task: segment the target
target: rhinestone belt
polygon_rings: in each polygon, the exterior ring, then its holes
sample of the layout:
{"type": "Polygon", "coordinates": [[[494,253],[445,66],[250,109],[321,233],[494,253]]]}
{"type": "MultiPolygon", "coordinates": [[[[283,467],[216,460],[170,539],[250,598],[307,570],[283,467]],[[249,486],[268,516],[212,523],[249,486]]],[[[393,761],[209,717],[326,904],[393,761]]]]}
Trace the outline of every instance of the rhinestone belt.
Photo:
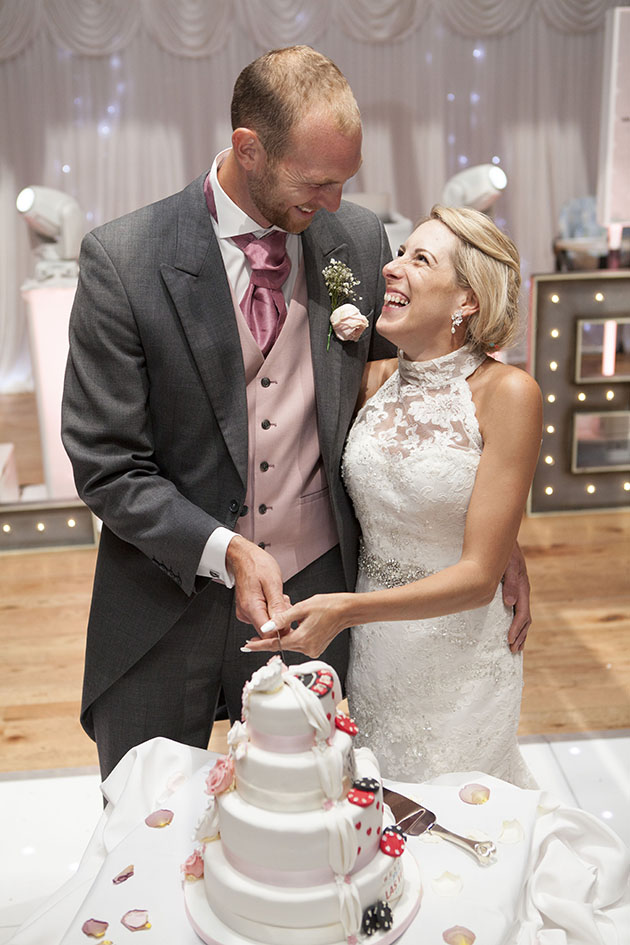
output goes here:
{"type": "Polygon", "coordinates": [[[394,559],[383,559],[366,551],[361,542],[359,557],[359,571],[381,585],[388,588],[405,585],[427,576],[429,572],[422,568],[404,565],[394,559]]]}

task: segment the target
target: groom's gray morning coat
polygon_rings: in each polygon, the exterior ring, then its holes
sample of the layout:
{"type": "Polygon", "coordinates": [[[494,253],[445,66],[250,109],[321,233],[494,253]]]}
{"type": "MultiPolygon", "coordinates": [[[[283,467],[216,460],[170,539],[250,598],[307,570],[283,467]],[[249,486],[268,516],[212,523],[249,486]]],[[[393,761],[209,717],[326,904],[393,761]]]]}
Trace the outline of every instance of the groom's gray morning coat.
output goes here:
{"type": "MultiPolygon", "coordinates": [[[[233,528],[245,497],[247,472],[247,410],[244,368],[231,293],[203,193],[204,174],[180,193],[100,227],[85,237],[80,262],[80,278],[70,325],[70,352],[66,375],[62,426],[64,443],[72,461],[80,496],[103,522],[88,631],[82,717],[89,734],[91,704],[154,645],[182,615],[194,595],[207,594],[209,611],[216,585],[195,574],[208,535],[220,524],[233,528]]],[[[373,213],[344,202],[335,215],[321,210],[301,237],[309,299],[308,309],[320,443],[348,586],[353,586],[356,573],[357,524],[339,476],[340,459],[366,359],[393,356],[391,346],[372,331],[383,299],[382,267],[391,254],[383,228],[373,213]],[[345,262],[360,281],[361,309],[369,318],[370,328],[358,342],[340,343],[335,337],[326,349],[331,302],[321,273],[332,257],[345,262]]]]}

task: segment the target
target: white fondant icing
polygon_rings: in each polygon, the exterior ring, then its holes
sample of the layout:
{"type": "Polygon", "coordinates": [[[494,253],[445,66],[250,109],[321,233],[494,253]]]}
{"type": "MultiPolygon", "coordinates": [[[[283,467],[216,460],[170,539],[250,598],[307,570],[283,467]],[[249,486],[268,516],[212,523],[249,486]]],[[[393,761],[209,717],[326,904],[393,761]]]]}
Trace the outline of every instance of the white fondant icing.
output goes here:
{"type": "MultiPolygon", "coordinates": [[[[302,930],[324,926],[340,926],[338,886],[335,880],[309,888],[271,885],[249,878],[235,871],[226,858],[221,844],[214,843],[206,847],[204,862],[204,878],[206,894],[213,909],[223,921],[257,941],[252,931],[257,923],[294,929],[294,943],[302,942],[302,930]]],[[[363,910],[379,899],[386,899],[386,893],[394,884],[386,880],[392,868],[392,858],[378,851],[369,863],[352,877],[363,910]]],[[[397,882],[395,895],[391,895],[388,901],[394,903],[401,890],[402,883],[397,882]]],[[[343,929],[338,927],[330,940],[343,937],[343,929]]],[[[402,870],[402,864],[398,864],[397,871],[402,870]]]]}
{"type": "MultiPolygon", "coordinates": [[[[333,669],[317,660],[286,669],[276,657],[245,686],[243,704],[245,724],[234,724],[229,735],[230,753],[235,762],[236,790],[219,795],[212,811],[208,809],[197,829],[212,830],[218,813],[221,841],[205,846],[203,887],[210,914],[236,934],[269,945],[333,945],[359,934],[364,909],[382,899],[394,905],[404,891],[403,863],[409,856],[393,859],[378,848],[383,827],[394,821],[389,808],[384,807],[378,764],[370,750],[353,751],[351,737],[334,726],[335,704],[342,694],[338,679],[333,669]],[[348,801],[348,790],[354,778],[371,778],[379,784],[372,803],[365,805],[348,801]],[[314,689],[309,689],[298,677],[314,677],[314,689]],[[281,686],[274,686],[281,666],[281,686]]],[[[404,924],[416,910],[419,890],[406,899],[404,924]]],[[[392,941],[404,930],[404,925],[395,936],[388,932],[382,941],[392,941]]],[[[353,800],[365,799],[359,794],[353,800]]]]}
{"type": "MultiPolygon", "coordinates": [[[[292,754],[270,752],[250,743],[246,753],[235,762],[237,789],[248,802],[266,810],[289,811],[311,810],[322,805],[325,799],[330,796],[322,787],[318,763],[318,753],[311,749],[292,754]]],[[[329,752],[341,760],[342,776],[341,792],[345,793],[350,784],[343,782],[343,770],[346,758],[351,754],[352,737],[336,729],[331,746],[325,746],[329,752]]],[[[342,795],[338,793],[335,798],[342,795]]]]}
{"type": "Polygon", "coordinates": [[[287,673],[285,677],[285,683],[290,688],[298,706],[302,711],[308,723],[314,732],[316,741],[325,740],[331,733],[331,719],[327,718],[325,710],[321,703],[320,698],[303,684],[298,676],[287,673]]]}
{"type": "MultiPolygon", "coordinates": [[[[246,685],[244,692],[243,704],[248,723],[248,729],[253,740],[253,734],[288,737],[298,735],[314,737],[314,727],[298,705],[291,684],[287,683],[272,693],[254,691],[246,685]]],[[[331,667],[321,661],[311,661],[287,668],[283,678],[294,678],[296,675],[314,673],[321,669],[331,673],[333,680],[332,690],[320,697],[311,692],[322,710],[328,724],[328,736],[335,732],[334,718],[336,710],[336,703],[341,697],[341,687],[337,675],[331,667]]]]}
{"type": "MultiPolygon", "coordinates": [[[[348,945],[340,922],[296,930],[286,925],[275,926],[249,920],[242,915],[230,917],[230,926],[220,919],[208,903],[203,883],[190,883],[184,885],[186,909],[191,924],[201,939],[209,945],[251,945],[254,941],[266,945],[348,945]]],[[[381,930],[366,940],[371,945],[390,945],[404,933],[416,914],[420,905],[422,890],[417,863],[411,853],[405,852],[400,859],[404,882],[401,895],[392,905],[394,924],[392,930],[381,930]]]]}
{"type": "Polygon", "coordinates": [[[200,818],[196,826],[194,838],[201,842],[207,842],[216,838],[219,832],[219,822],[218,807],[215,796],[211,796],[208,806],[200,818]]]}

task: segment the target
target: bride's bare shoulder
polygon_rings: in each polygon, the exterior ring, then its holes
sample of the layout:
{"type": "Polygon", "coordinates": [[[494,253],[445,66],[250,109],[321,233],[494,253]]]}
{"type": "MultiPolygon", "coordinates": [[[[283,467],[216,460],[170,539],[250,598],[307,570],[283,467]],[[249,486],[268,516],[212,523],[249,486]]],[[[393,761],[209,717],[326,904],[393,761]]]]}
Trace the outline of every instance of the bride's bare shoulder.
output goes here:
{"type": "Polygon", "coordinates": [[[517,415],[529,414],[535,418],[541,413],[542,396],[540,389],[534,378],[524,370],[514,365],[507,365],[491,358],[487,358],[469,380],[482,432],[486,421],[495,421],[498,416],[513,417],[517,415]]]}
{"type": "Polygon", "coordinates": [[[396,358],[367,362],[364,369],[359,396],[357,402],[357,409],[363,406],[366,402],[391,376],[397,368],[398,362],[396,358]]]}

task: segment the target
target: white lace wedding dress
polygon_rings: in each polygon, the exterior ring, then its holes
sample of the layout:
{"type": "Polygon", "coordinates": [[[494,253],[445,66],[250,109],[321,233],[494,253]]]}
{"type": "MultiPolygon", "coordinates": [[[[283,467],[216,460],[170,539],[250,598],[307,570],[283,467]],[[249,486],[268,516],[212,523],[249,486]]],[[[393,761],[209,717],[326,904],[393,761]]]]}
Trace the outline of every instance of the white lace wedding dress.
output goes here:
{"type": "MultiPolygon", "coordinates": [[[[516,738],[522,687],[522,656],[510,652],[506,639],[512,611],[503,605],[501,584],[489,606],[432,619],[371,624],[353,628],[347,688],[350,711],[359,726],[359,738],[375,752],[384,775],[398,780],[423,781],[445,772],[478,770],[527,788],[536,786],[519,753],[516,738]]],[[[343,477],[363,530],[357,591],[365,591],[405,584],[458,562],[461,552],[466,515],[483,444],[467,379],[485,358],[465,348],[428,362],[412,362],[399,357],[399,368],[361,410],[349,434],[342,465],[343,477]]]]}

